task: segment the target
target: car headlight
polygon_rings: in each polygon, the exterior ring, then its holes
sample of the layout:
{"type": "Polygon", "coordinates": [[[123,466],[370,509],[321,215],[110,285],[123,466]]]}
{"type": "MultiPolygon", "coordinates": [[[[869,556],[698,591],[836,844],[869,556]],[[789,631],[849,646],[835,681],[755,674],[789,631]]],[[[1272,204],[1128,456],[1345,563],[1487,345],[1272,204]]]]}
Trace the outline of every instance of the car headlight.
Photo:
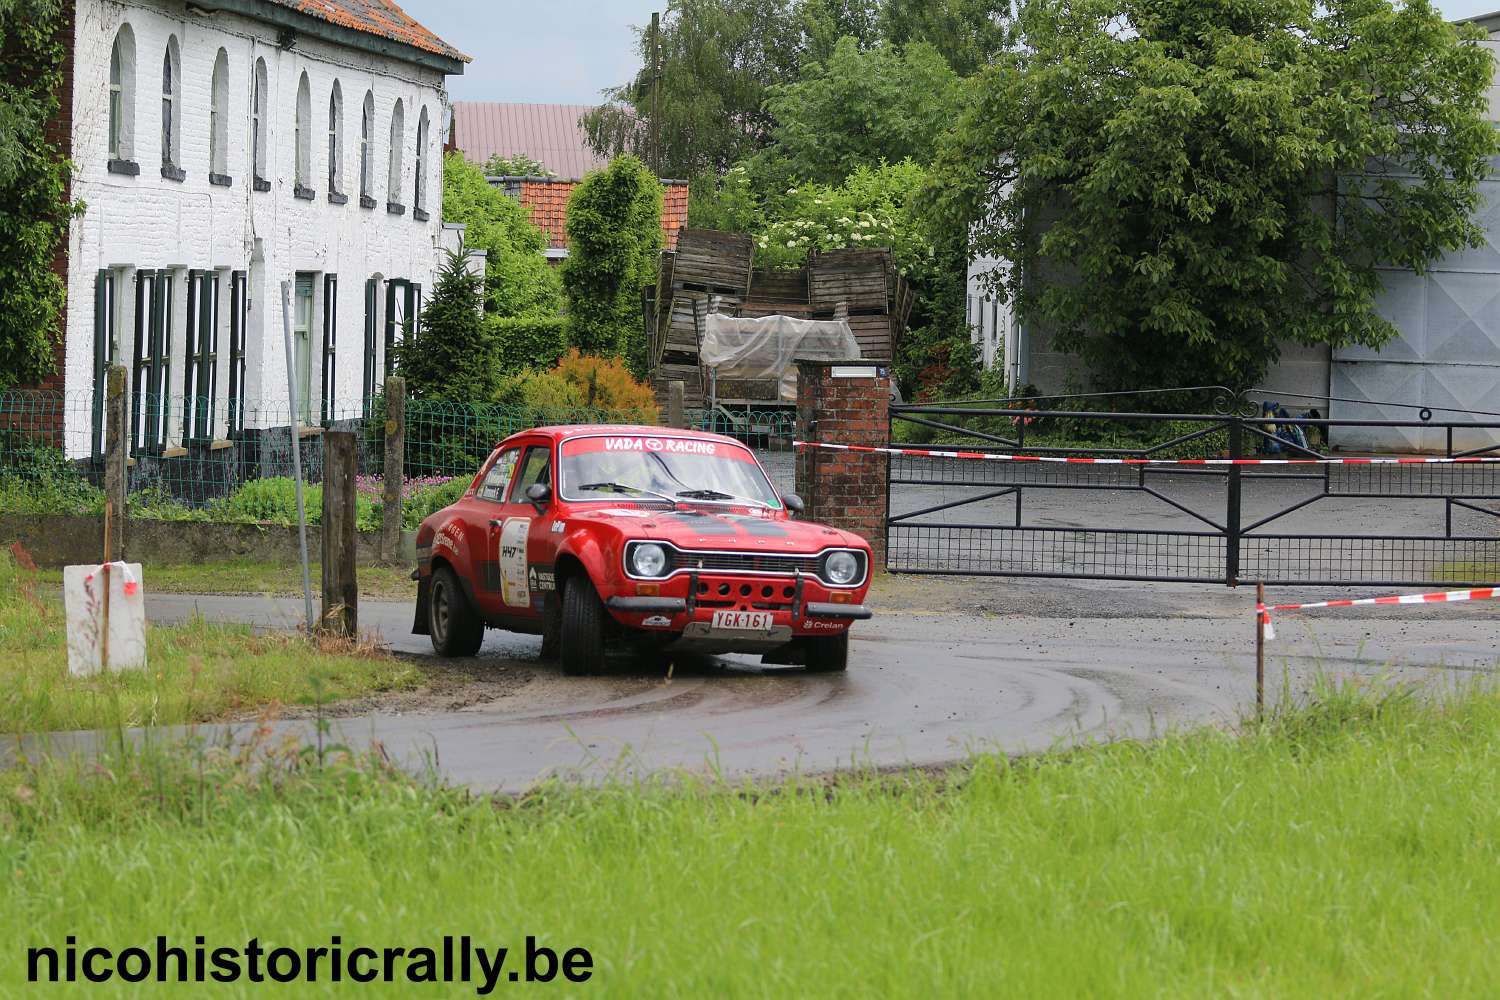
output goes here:
{"type": "Polygon", "coordinates": [[[646,577],[657,577],[665,574],[668,563],[666,551],[662,546],[652,543],[644,543],[635,546],[631,553],[631,568],[635,575],[646,577]]]}
{"type": "Polygon", "coordinates": [[[829,554],[824,563],[824,573],[827,581],[835,585],[842,586],[849,585],[860,576],[861,566],[860,561],[853,553],[840,551],[829,554]]]}

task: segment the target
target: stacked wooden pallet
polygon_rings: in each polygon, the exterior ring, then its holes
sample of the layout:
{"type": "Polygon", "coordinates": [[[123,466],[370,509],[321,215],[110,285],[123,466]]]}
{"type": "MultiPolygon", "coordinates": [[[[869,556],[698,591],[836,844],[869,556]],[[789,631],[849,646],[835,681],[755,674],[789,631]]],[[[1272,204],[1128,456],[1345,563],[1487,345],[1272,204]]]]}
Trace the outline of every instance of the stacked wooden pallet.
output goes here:
{"type": "Polygon", "coordinates": [[[653,385],[659,400],[666,401],[670,381],[684,381],[687,408],[702,409],[706,402],[706,387],[698,356],[703,319],[712,307],[737,315],[749,293],[753,244],[749,236],[684,227],[680,232],[676,252],[664,253],[658,284],[656,325],[653,340],[653,385]]]}
{"type": "MultiPolygon", "coordinates": [[[[898,273],[889,249],[843,250],[813,253],[806,268],[791,270],[753,270],[753,242],[749,236],[699,229],[683,228],[675,252],[664,252],[656,294],[656,312],[651,334],[652,379],[659,398],[665,402],[669,381],[685,381],[688,408],[703,408],[708,384],[698,359],[703,321],[710,309],[737,316],[754,317],[781,315],[814,319],[846,317],[866,359],[892,360],[909,320],[914,298],[910,285],[898,273]]],[[[727,383],[719,385],[720,399],[748,400],[775,399],[774,386],[727,383]]]]}

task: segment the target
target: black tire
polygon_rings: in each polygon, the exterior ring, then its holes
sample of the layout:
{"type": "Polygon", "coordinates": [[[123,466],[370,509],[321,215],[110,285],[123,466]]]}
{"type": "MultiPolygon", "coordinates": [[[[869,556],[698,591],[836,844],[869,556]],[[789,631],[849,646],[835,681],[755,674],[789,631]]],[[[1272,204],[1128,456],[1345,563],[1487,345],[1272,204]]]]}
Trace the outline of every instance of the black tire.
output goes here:
{"type": "Polygon", "coordinates": [[[586,676],[600,671],[604,665],[605,649],[606,610],[590,580],[584,574],[567,579],[563,596],[562,629],[559,645],[559,656],[564,672],[571,676],[586,676]]]}
{"type": "Polygon", "coordinates": [[[434,571],[431,578],[428,603],[430,636],[435,651],[442,657],[473,657],[479,650],[483,642],[485,626],[470,604],[457,577],[449,567],[441,566],[434,571]]]}
{"type": "Polygon", "coordinates": [[[837,636],[821,636],[809,637],[804,640],[807,670],[813,673],[833,673],[846,671],[848,662],[849,636],[847,631],[837,636]]]}
{"type": "Polygon", "coordinates": [[[542,644],[540,654],[541,660],[550,661],[558,659],[562,632],[562,606],[556,594],[547,600],[543,622],[542,644]]]}

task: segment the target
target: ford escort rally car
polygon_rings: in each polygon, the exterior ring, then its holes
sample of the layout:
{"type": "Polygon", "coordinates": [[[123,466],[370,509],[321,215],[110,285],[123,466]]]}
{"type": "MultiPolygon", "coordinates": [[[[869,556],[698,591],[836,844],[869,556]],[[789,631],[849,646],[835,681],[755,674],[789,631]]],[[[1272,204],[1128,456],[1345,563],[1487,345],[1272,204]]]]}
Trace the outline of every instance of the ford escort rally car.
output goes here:
{"type": "Polygon", "coordinates": [[[607,650],[622,646],[707,653],[758,652],[766,663],[801,665],[820,673],[847,669],[849,626],[872,615],[864,605],[871,572],[871,547],[858,535],[794,518],[804,505],[794,494],[779,495],[750,448],[725,436],[641,426],[565,426],[533,429],[508,438],[492,453],[460,501],[426,518],[418,532],[416,634],[427,634],[441,656],[467,656],[477,653],[487,627],[543,636],[543,656],[557,657],[569,675],[600,671],[607,650]]]}

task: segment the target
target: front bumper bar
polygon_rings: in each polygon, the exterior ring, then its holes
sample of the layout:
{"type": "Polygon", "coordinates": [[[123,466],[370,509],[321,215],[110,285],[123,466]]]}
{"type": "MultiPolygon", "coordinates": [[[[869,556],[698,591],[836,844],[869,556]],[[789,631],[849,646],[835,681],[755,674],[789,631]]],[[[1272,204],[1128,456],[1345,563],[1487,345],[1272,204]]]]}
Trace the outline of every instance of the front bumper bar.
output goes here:
{"type": "Polygon", "coordinates": [[[615,596],[608,599],[606,605],[610,610],[627,613],[664,614],[677,614],[687,610],[687,601],[681,598],[624,596],[615,596]]]}
{"type": "Polygon", "coordinates": [[[854,621],[870,620],[873,616],[873,612],[869,608],[859,605],[846,605],[814,602],[806,604],[805,615],[811,617],[840,619],[854,621]]]}

